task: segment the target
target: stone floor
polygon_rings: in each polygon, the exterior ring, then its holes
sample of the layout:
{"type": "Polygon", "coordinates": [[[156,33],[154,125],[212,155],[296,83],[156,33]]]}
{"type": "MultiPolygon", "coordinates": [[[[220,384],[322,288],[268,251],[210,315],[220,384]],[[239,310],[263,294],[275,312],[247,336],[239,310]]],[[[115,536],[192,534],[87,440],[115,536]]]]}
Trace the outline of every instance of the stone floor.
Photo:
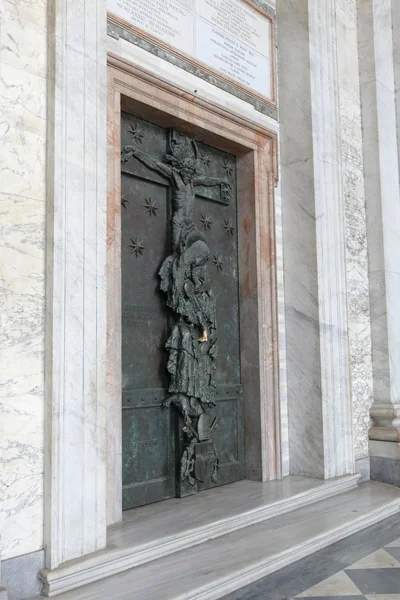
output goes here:
{"type": "Polygon", "coordinates": [[[384,521],[312,555],[225,597],[223,600],[292,600],[298,598],[302,600],[400,600],[400,517],[396,515],[384,521]]]}

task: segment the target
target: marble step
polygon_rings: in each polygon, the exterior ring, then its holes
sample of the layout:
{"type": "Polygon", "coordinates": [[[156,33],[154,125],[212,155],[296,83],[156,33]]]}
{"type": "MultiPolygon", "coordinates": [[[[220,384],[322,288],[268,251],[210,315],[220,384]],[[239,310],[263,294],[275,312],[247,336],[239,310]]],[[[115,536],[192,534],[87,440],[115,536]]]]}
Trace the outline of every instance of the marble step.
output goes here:
{"type": "Polygon", "coordinates": [[[283,567],[386,518],[400,511],[400,489],[375,482],[367,482],[350,491],[245,528],[148,563],[132,569],[60,595],[60,600],[159,600],[215,600],[283,567]]]}
{"type": "Polygon", "coordinates": [[[244,481],[202,492],[194,496],[182,499],[173,499],[125,512],[122,522],[108,528],[107,549],[67,563],[52,571],[44,570],[39,574],[45,585],[45,591],[51,596],[124,571],[131,568],[224,535],[341,493],[356,487],[359,476],[353,475],[325,481],[302,477],[290,476],[282,480],[265,483],[244,481]]]}

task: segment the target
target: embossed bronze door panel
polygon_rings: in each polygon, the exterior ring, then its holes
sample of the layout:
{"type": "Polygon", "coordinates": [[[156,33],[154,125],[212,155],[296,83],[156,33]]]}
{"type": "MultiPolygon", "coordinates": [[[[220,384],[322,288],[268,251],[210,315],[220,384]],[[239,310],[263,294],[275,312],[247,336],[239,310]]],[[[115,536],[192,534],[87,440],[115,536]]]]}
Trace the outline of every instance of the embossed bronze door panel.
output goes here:
{"type": "MultiPolygon", "coordinates": [[[[123,508],[126,509],[168,498],[175,494],[175,473],[174,469],[172,415],[161,408],[168,384],[167,357],[164,347],[168,333],[168,314],[164,299],[159,290],[158,270],[169,250],[169,197],[168,182],[150,172],[135,160],[122,165],[121,183],[122,193],[121,220],[122,231],[121,250],[122,274],[122,372],[123,508]]],[[[151,152],[161,157],[166,152],[165,130],[154,125],[141,123],[140,141],[151,152]]],[[[138,121],[129,115],[122,114],[122,144],[130,143],[132,139],[132,129],[138,121]]]]}
{"type": "MultiPolygon", "coordinates": [[[[169,356],[165,345],[178,318],[175,312],[167,307],[166,294],[161,291],[159,271],[167,257],[175,254],[172,221],[174,214],[174,200],[171,182],[163,172],[164,167],[155,168],[154,164],[162,164],[170,151],[171,131],[123,112],[122,117],[122,147],[134,148],[121,164],[122,190],[121,224],[122,228],[121,252],[122,270],[122,347],[123,505],[126,509],[183,494],[179,487],[181,451],[177,410],[162,407],[169,395],[170,375],[167,369],[169,356]]],[[[198,168],[206,182],[213,178],[229,181],[230,195],[228,201],[221,192],[221,186],[196,185],[192,221],[209,248],[208,275],[216,306],[218,354],[215,360],[215,405],[206,409],[212,421],[217,416],[218,423],[212,437],[213,443],[207,441],[195,445],[199,456],[192,474],[196,479],[193,489],[199,490],[243,479],[243,412],[240,373],[239,307],[236,208],[236,170],[235,157],[197,141],[196,147],[198,168]],[[218,473],[213,482],[207,474],[210,469],[208,456],[212,456],[214,443],[218,457],[218,473]]]]}

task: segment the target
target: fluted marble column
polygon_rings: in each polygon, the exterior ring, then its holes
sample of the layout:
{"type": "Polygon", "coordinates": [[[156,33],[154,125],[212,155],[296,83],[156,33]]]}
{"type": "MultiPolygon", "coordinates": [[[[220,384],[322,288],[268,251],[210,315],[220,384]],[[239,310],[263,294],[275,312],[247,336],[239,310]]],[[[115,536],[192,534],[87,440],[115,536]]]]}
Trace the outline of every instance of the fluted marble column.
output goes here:
{"type": "Polygon", "coordinates": [[[46,566],[51,569],[66,561],[103,548],[106,543],[106,447],[105,424],[106,329],[106,293],[105,288],[106,252],[106,9],[104,0],[55,0],[50,3],[49,22],[48,169],[47,324],[45,478],[45,532],[46,566]]]}
{"type": "Polygon", "coordinates": [[[400,484],[400,463],[395,464],[400,458],[400,314],[399,308],[400,290],[400,206],[398,137],[400,130],[400,65],[400,50],[397,37],[400,31],[400,6],[398,0],[358,0],[358,20],[363,129],[369,260],[374,396],[371,413],[374,423],[370,431],[371,477],[392,483],[400,484]]]}
{"type": "Polygon", "coordinates": [[[279,49],[281,164],[285,275],[289,420],[290,473],[327,478],[354,473],[354,462],[347,326],[344,208],[341,153],[336,14],[336,0],[283,0],[277,4],[279,49]]]}

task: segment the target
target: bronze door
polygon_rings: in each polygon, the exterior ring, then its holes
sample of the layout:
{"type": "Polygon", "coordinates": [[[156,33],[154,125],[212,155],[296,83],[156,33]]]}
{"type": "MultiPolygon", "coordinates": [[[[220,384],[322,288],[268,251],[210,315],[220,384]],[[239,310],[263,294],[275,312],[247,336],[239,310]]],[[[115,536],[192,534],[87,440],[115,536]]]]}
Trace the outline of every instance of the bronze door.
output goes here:
{"type": "Polygon", "coordinates": [[[204,489],[241,480],[244,475],[242,388],[240,378],[240,362],[236,171],[235,156],[193,140],[175,130],[165,128],[122,112],[122,148],[121,159],[122,197],[121,201],[122,323],[122,360],[123,508],[127,509],[172,497],[188,495],[204,489]]]}

